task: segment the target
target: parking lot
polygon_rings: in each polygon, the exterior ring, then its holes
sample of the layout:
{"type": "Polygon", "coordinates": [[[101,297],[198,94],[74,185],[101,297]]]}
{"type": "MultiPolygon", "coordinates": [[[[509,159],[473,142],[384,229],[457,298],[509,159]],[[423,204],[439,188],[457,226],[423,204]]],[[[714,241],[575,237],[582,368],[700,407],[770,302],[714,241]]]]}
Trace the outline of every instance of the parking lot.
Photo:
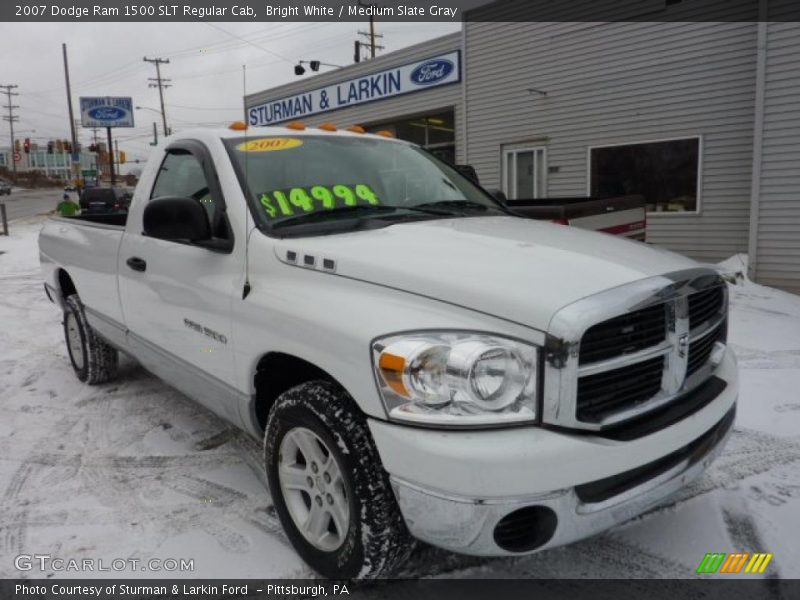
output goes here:
{"type": "MultiPolygon", "coordinates": [[[[138,571],[95,573],[91,576],[159,577],[166,576],[247,578],[312,577],[289,545],[274,514],[262,472],[261,446],[151,376],[132,361],[124,360],[119,381],[96,387],[83,386],[73,375],[64,346],[60,312],[45,298],[38,269],[37,235],[41,217],[12,221],[10,238],[0,237],[0,499],[0,577],[43,577],[35,570],[20,572],[14,562],[20,554],[47,553],[61,557],[124,558],[193,560],[194,572],[138,571]]],[[[775,553],[766,577],[800,577],[800,483],[800,297],[744,282],[732,287],[731,345],[739,356],[742,384],[737,427],[724,453],[703,479],[682,492],[670,506],[655,510],[633,522],[582,543],[526,557],[490,560],[468,558],[426,548],[418,550],[403,575],[456,577],[667,578],[696,577],[695,570],[706,552],[762,551],[775,553]]],[[[42,212],[55,203],[50,191],[12,199],[10,204],[42,212]]],[[[726,265],[732,271],[744,268],[738,257],[726,265]]],[[[57,575],[75,577],[85,574],[64,572],[57,575]]]]}

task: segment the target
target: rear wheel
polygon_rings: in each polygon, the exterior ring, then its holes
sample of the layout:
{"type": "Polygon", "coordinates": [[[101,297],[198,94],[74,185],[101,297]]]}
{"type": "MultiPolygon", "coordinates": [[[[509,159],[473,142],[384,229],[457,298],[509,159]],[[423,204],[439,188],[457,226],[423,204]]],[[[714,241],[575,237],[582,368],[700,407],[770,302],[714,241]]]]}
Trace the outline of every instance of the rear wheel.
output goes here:
{"type": "Polygon", "coordinates": [[[72,294],[65,299],[64,322],[64,329],[67,348],[71,363],[79,380],[93,385],[107,382],[113,380],[117,375],[118,355],[117,350],[108,344],[96,334],[87,321],[83,307],[77,294],[72,294]]]}
{"type": "Polygon", "coordinates": [[[348,394],[331,382],[315,381],[297,386],[281,395],[270,411],[265,436],[265,458],[268,481],[276,511],[289,538],[299,555],[316,571],[325,577],[341,579],[388,577],[406,559],[413,545],[364,418],[348,394]]]}

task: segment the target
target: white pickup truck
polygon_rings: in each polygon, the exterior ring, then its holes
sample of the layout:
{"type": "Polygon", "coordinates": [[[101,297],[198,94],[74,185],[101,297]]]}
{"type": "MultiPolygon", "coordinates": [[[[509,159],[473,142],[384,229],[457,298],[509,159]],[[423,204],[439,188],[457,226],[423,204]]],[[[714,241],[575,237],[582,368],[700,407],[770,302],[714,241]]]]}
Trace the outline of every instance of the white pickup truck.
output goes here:
{"type": "Polygon", "coordinates": [[[118,350],[136,358],[144,367],[234,425],[263,440],[265,467],[274,507],[296,551],[321,575],[338,578],[387,576],[403,561],[417,539],[460,553],[488,556],[518,555],[569,543],[605,530],[662,503],[703,471],[721,448],[733,422],[738,391],[735,357],[726,345],[728,293],[717,273],[679,255],[624,239],[512,216],[489,194],[417,146],[360,130],[308,129],[298,123],[285,128],[188,131],[165,140],[147,163],[127,214],[53,218],[43,227],[39,242],[47,295],[63,309],[66,344],[77,377],[92,385],[115,377],[118,350]]]}

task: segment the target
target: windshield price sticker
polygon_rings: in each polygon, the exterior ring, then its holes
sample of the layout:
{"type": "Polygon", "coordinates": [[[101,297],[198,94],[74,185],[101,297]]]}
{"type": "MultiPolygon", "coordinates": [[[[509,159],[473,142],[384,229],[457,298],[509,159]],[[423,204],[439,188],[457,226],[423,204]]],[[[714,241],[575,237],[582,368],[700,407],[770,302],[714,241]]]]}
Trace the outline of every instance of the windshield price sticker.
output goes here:
{"type": "Polygon", "coordinates": [[[300,146],[304,143],[300,140],[295,138],[274,137],[272,138],[261,138],[247,141],[236,146],[237,150],[243,152],[265,152],[286,150],[300,146]]]}
{"type": "Polygon", "coordinates": [[[296,187],[286,190],[276,190],[262,194],[259,200],[269,219],[287,216],[292,216],[298,213],[308,213],[323,210],[328,210],[343,206],[354,206],[360,203],[379,205],[381,201],[369,185],[365,184],[346,185],[342,184],[318,185],[310,187],[296,187]]]}

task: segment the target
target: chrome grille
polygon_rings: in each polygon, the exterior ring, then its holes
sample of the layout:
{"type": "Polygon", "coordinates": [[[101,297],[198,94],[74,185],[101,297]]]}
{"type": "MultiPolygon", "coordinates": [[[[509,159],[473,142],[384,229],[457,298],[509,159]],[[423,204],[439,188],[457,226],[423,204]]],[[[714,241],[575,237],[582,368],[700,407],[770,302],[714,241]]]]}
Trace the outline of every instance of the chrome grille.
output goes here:
{"type": "Polygon", "coordinates": [[[724,343],[726,335],[726,321],[719,322],[708,334],[692,342],[689,347],[686,377],[690,377],[707,363],[717,342],[724,343]]]}
{"type": "Polygon", "coordinates": [[[720,315],[720,312],[724,306],[724,290],[721,286],[689,295],[689,311],[690,329],[693,330],[720,315]]]}
{"type": "Polygon", "coordinates": [[[632,353],[657,344],[663,341],[666,336],[666,313],[665,306],[661,304],[623,315],[603,322],[593,326],[587,330],[581,341],[579,363],[584,364],[594,362],[632,353]]]}
{"type": "Polygon", "coordinates": [[[546,364],[543,420],[562,426],[582,429],[599,430],[622,424],[656,410],[685,395],[708,379],[723,356],[726,336],[727,289],[717,272],[699,268],[643,280],[582,299],[559,311],[552,319],[545,349],[546,364]]]}
{"type": "Polygon", "coordinates": [[[577,416],[580,421],[595,422],[600,421],[604,415],[611,413],[649,399],[661,389],[661,381],[664,364],[664,357],[660,356],[639,363],[581,378],[578,383],[577,416]]]}

